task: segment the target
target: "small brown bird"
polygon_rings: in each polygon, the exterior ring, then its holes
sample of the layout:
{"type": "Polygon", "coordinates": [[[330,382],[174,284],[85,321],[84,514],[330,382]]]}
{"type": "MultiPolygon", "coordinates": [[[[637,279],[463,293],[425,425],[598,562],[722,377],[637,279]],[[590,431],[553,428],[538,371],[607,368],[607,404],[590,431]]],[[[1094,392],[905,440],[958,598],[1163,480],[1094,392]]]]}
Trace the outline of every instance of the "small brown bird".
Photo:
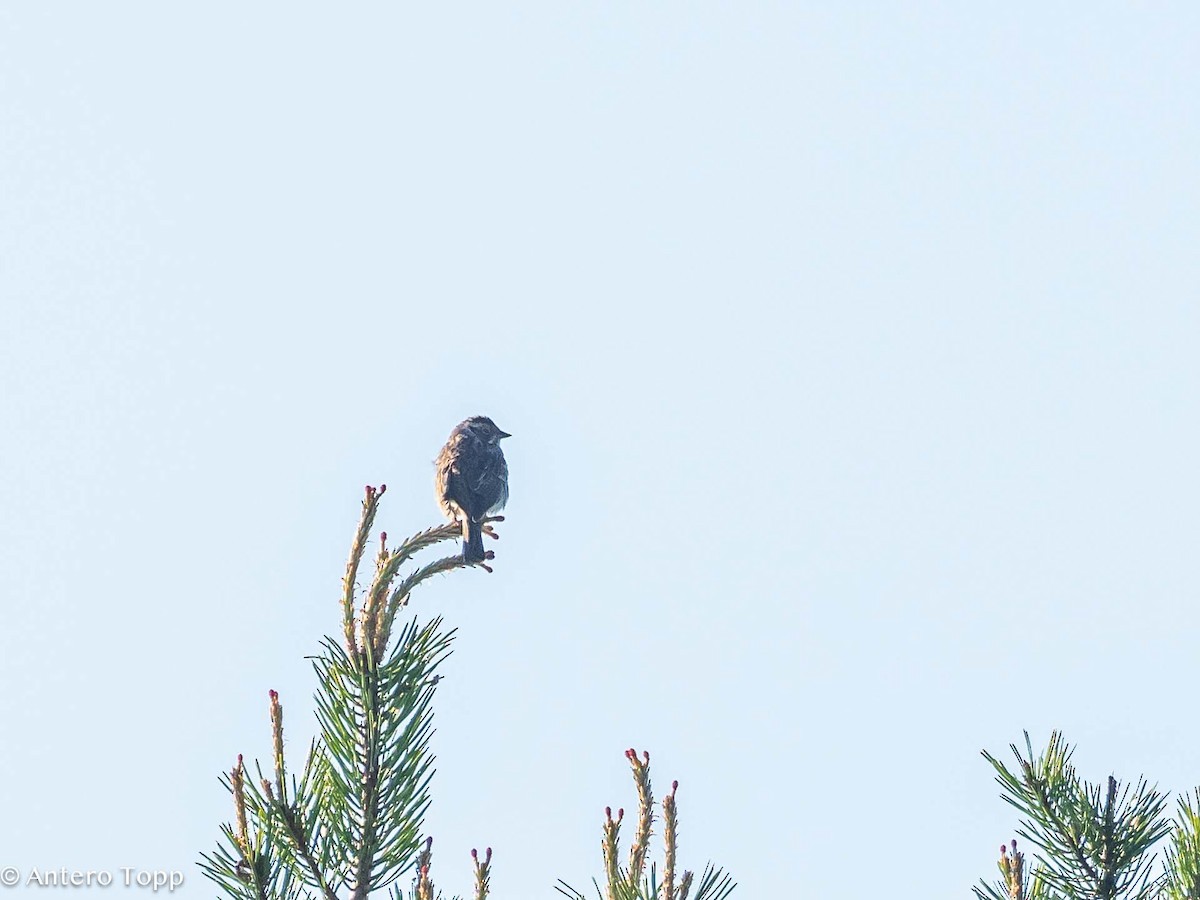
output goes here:
{"type": "Polygon", "coordinates": [[[454,429],[436,461],[436,492],[439,505],[448,518],[461,522],[463,539],[463,560],[468,563],[481,563],[486,557],[482,540],[482,519],[503,509],[508,499],[508,469],[499,441],[512,435],[500,430],[489,417],[475,416],[465,420],[454,429]]]}

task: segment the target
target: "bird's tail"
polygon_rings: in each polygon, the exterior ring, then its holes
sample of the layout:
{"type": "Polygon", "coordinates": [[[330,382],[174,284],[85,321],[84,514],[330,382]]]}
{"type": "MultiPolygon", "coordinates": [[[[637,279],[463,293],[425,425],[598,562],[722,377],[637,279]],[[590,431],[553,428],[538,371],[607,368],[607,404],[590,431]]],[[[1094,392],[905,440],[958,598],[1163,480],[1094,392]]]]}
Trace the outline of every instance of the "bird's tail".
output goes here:
{"type": "Polygon", "coordinates": [[[485,561],[486,557],[482,537],[482,528],[480,523],[474,521],[468,514],[463,520],[463,556],[464,562],[471,564],[485,561]]]}

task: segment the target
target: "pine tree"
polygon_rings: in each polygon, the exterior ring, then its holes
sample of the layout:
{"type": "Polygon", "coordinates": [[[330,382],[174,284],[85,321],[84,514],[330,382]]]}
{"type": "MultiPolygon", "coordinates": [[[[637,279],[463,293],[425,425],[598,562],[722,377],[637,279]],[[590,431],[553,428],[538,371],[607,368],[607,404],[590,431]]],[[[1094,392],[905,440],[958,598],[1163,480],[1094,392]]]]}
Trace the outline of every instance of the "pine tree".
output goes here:
{"type": "Polygon", "coordinates": [[[1010,746],[1018,764],[1012,770],[985,750],[983,756],[994,767],[1002,798],[1022,814],[1017,835],[1030,843],[1038,854],[1031,871],[1016,840],[1000,847],[1000,881],[990,884],[983,881],[973,889],[978,900],[1200,900],[1200,793],[1178,800],[1178,814],[1173,822],[1165,816],[1167,797],[1143,778],[1123,784],[1113,775],[1097,785],[1081,779],[1070,761],[1075,750],[1055,731],[1042,755],[1035,755],[1027,732],[1024,755],[1015,744],[1010,746]],[[1164,866],[1156,867],[1155,844],[1170,835],[1164,866]]]}
{"type": "MultiPolygon", "coordinates": [[[[430,527],[389,550],[386,532],[380,535],[373,580],[364,592],[357,588],[360,567],[386,486],[367,489],[343,581],[340,639],[325,637],[313,664],[318,683],[315,699],[319,734],[310,747],[299,777],[288,768],[284,754],[283,706],[276,691],[269,692],[273,757],[267,773],[256,762],[252,776],[241,756],[221,781],[233,799],[234,820],[221,826],[221,839],[213,852],[202,855],[201,868],[230,897],[239,900],[362,900],[385,889],[393,900],[432,900],[439,896],[431,879],[432,838],[422,834],[422,819],[430,804],[432,709],[439,668],[449,655],[454,636],[439,617],[423,624],[416,618],[399,627],[396,620],[417,586],[435,575],[469,567],[459,553],[417,566],[412,560],[421,551],[461,537],[458,524],[430,527]],[[404,891],[398,880],[411,873],[411,885],[404,891]],[[401,579],[400,571],[412,562],[411,572],[401,579]]],[[[627,869],[615,863],[618,818],[604,825],[607,900],[688,900],[693,876],[685,871],[675,884],[677,817],[674,788],[664,802],[666,857],[663,879],[644,874],[653,813],[647,753],[641,761],[629,750],[641,803],[639,827],[627,869]]],[[[708,866],[690,900],[724,900],[734,888],[730,877],[708,866]]],[[[471,852],[475,873],[474,900],[485,900],[490,891],[491,849],[471,852]]],[[[485,522],[484,532],[495,538],[492,523],[504,520],[494,516],[485,522]]]]}

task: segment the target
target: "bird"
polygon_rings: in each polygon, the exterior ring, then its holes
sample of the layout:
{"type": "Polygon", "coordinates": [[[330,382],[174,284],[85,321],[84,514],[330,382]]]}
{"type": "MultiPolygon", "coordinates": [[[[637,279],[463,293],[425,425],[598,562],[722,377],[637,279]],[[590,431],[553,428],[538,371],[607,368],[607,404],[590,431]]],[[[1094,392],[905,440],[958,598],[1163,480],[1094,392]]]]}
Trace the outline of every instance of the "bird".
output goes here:
{"type": "Polygon", "coordinates": [[[507,464],[499,441],[512,436],[497,427],[487,416],[472,416],[459,424],[451,433],[436,461],[436,494],[440,508],[447,517],[462,523],[463,559],[466,564],[483,563],[486,558],[482,540],[483,519],[505,507],[509,494],[507,464]]]}

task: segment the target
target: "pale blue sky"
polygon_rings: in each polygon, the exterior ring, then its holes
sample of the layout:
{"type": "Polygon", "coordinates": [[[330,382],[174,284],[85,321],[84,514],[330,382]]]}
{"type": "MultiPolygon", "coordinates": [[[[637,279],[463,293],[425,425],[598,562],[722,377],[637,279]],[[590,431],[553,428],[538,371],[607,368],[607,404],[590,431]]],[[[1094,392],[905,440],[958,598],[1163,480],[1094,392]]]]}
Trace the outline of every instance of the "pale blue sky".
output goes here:
{"type": "Polygon", "coordinates": [[[281,691],[297,760],[311,730],[309,655],[337,624],[337,590],[364,483],[390,485],[380,525],[398,535],[436,523],[431,462],[454,423],[481,411],[507,429],[513,495],[494,576],[472,572],[429,585],[415,606],[461,629],[437,702],[434,876],[448,892],[469,889],[469,848],[494,846],[496,897],[550,897],[557,877],[582,885],[598,871],[601,810],[634,803],[622,750],[650,748],[659,790],[679,778],[684,862],[730,867],[744,897],[965,898],[1015,824],[978,752],[1064,728],[1085,776],[1146,774],[1171,791],[1200,784],[1195,698],[1200,536],[1198,309],[1200,9],[1193,4],[981,4],[563,3],[353,6],[124,3],[10,6],[0,12],[0,574],[4,619],[0,657],[0,866],[185,868],[184,898],[214,894],[193,865],[231,811],[216,777],[237,755],[268,752],[267,689],[281,691]]]}

